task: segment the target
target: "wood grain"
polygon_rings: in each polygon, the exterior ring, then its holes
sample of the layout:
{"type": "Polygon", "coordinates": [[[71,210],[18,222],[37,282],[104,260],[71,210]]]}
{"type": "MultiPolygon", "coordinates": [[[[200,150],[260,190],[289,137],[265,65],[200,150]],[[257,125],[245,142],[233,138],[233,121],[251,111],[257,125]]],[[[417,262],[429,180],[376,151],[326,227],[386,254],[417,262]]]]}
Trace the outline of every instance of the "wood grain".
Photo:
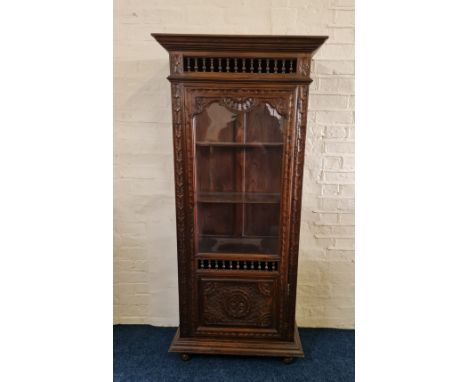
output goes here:
{"type": "Polygon", "coordinates": [[[169,51],[172,89],[173,125],[179,293],[180,326],[169,350],[184,353],[209,353],[301,357],[303,353],[295,322],[296,288],[305,139],[311,54],[327,39],[323,36],[231,36],[151,34],[169,51]],[[280,57],[295,65],[286,71],[279,64],[280,57]],[[192,63],[202,66],[201,71],[194,72],[186,66],[192,63]],[[259,72],[261,63],[263,72],[256,73],[245,66],[255,64],[259,72]],[[274,265],[275,269],[259,269],[260,263],[265,267],[274,265]],[[236,65],[228,70],[220,65],[236,65]],[[201,58],[184,61],[188,56],[201,58]],[[225,57],[224,61],[210,58],[225,57]]]}

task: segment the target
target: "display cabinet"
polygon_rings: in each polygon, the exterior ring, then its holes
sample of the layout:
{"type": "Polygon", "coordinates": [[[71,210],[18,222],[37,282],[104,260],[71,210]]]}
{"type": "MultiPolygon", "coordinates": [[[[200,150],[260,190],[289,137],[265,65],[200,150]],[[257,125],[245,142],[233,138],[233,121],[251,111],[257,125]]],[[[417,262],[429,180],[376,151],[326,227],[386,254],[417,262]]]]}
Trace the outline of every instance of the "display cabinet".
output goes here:
{"type": "Polygon", "coordinates": [[[296,287],[305,137],[311,57],[327,38],[323,36],[249,36],[151,34],[169,53],[173,128],[180,325],[169,350],[181,353],[184,360],[192,353],[201,353],[281,356],[286,362],[303,355],[295,320],[296,287]]]}

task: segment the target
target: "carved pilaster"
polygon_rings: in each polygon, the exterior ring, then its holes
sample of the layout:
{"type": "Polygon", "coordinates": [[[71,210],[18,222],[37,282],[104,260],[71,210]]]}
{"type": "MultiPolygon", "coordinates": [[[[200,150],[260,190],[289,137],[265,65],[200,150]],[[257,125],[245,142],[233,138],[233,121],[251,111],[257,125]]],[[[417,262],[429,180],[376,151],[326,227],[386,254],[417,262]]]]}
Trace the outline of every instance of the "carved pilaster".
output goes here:
{"type": "Polygon", "coordinates": [[[173,128],[174,156],[175,197],[176,207],[177,241],[179,280],[179,298],[180,320],[180,330],[181,336],[185,336],[189,334],[189,316],[187,296],[185,292],[188,288],[187,281],[189,268],[190,264],[187,260],[186,233],[186,227],[187,221],[185,213],[185,199],[186,195],[185,178],[184,147],[183,120],[183,113],[182,109],[183,101],[183,86],[180,84],[172,84],[172,106],[173,128]]]}
{"type": "Polygon", "coordinates": [[[296,293],[297,268],[298,262],[299,241],[302,197],[302,184],[304,164],[306,131],[307,123],[307,111],[308,85],[298,86],[297,112],[295,133],[293,178],[291,215],[290,230],[290,243],[288,271],[288,294],[290,306],[289,310],[290,314],[290,318],[286,321],[289,326],[287,330],[292,339],[294,332],[294,325],[296,293]]]}

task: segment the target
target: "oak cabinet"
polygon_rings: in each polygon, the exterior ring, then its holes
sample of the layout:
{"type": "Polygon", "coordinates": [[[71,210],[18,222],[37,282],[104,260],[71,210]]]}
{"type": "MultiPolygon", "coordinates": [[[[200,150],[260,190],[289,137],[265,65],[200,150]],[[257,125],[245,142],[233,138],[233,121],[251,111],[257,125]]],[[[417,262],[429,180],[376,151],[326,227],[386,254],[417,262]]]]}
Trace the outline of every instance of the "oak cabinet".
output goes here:
{"type": "Polygon", "coordinates": [[[183,354],[185,360],[190,353],[261,355],[301,357],[303,353],[295,321],[296,287],[303,170],[310,66],[312,54],[327,40],[325,36],[243,36],[151,34],[169,52],[172,99],[179,294],[180,326],[169,350],[183,354]]]}

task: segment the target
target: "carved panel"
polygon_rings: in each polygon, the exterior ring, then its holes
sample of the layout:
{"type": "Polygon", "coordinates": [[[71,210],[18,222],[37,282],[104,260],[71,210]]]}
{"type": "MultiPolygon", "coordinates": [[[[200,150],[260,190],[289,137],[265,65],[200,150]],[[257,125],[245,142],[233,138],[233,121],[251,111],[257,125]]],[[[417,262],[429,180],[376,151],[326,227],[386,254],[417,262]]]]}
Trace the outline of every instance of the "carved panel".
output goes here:
{"type": "MultiPolygon", "coordinates": [[[[289,113],[291,100],[290,94],[286,94],[282,97],[277,97],[265,90],[262,97],[226,97],[222,95],[216,96],[194,96],[193,101],[192,117],[201,113],[202,113],[205,108],[213,102],[217,102],[221,105],[224,106],[233,112],[249,111],[262,103],[260,102],[267,103],[275,109],[282,117],[287,118],[289,113]]],[[[236,90],[232,89],[230,93],[246,92],[248,91],[236,90]]]]}
{"type": "Polygon", "coordinates": [[[256,327],[264,329],[273,328],[274,324],[274,310],[275,280],[250,281],[242,280],[224,280],[204,279],[199,282],[200,287],[199,291],[201,300],[200,321],[201,325],[206,326],[256,327]]]}
{"type": "Polygon", "coordinates": [[[306,57],[299,59],[298,70],[299,74],[302,76],[309,76],[310,72],[310,59],[306,57]]]}
{"type": "Polygon", "coordinates": [[[255,106],[257,102],[254,98],[250,97],[242,98],[243,97],[238,98],[234,98],[226,97],[221,100],[220,104],[224,106],[233,111],[249,111],[253,107],[255,106]]]}
{"type": "Polygon", "coordinates": [[[183,72],[183,55],[178,53],[172,53],[170,57],[171,68],[170,69],[172,74],[182,74],[183,72]]]}

